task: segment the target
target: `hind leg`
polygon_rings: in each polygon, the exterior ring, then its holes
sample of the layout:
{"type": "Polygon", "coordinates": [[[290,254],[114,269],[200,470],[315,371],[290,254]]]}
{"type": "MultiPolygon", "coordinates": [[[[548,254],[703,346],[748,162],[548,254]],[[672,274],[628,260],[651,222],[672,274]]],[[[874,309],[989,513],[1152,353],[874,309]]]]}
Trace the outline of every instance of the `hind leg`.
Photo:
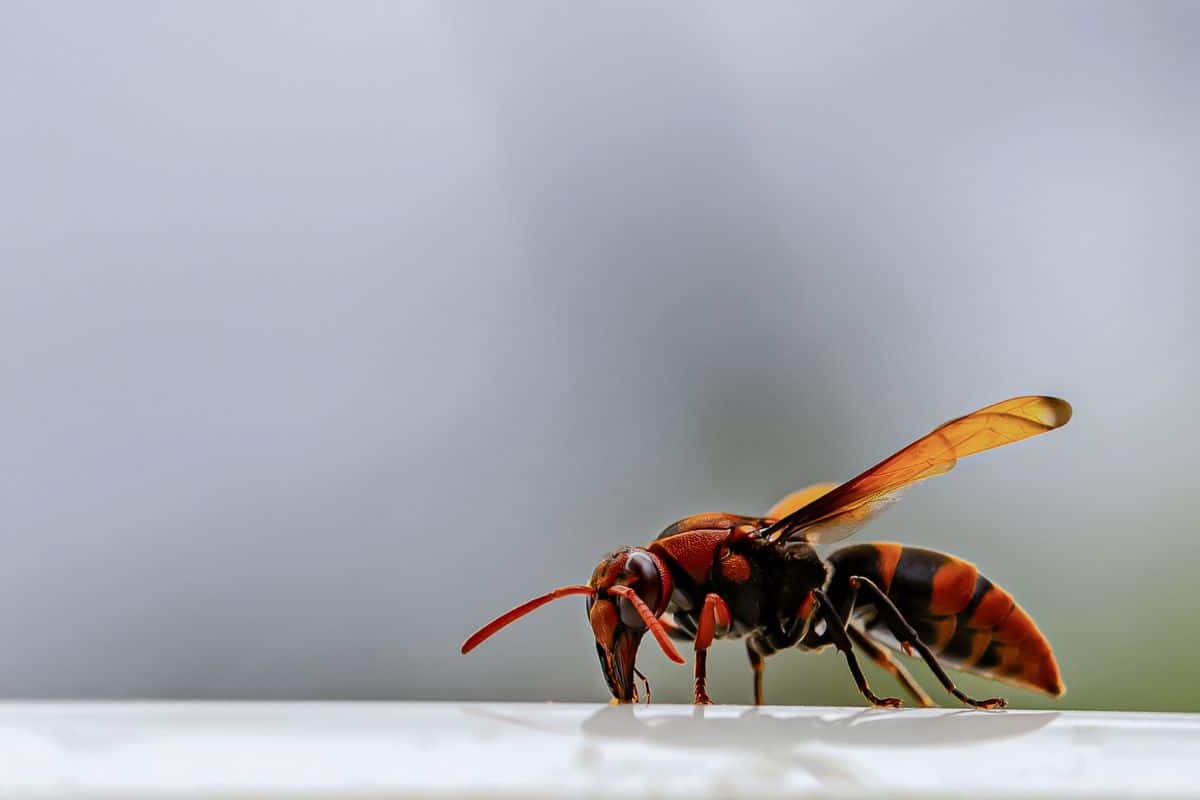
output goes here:
{"type": "Polygon", "coordinates": [[[988,709],[1003,708],[1008,704],[1004,698],[991,698],[983,700],[977,700],[958,689],[930,649],[921,639],[888,596],[870,579],[859,576],[851,576],[849,580],[851,614],[860,590],[865,590],[868,594],[883,620],[901,646],[909,653],[915,649],[944,687],[948,691],[965,704],[977,708],[988,709]]]}
{"type": "Polygon", "coordinates": [[[884,647],[878,643],[866,632],[860,629],[856,623],[850,623],[847,629],[850,639],[868,655],[876,664],[895,676],[918,706],[929,707],[934,706],[932,699],[915,680],[904,666],[894,658],[892,654],[884,647]]]}

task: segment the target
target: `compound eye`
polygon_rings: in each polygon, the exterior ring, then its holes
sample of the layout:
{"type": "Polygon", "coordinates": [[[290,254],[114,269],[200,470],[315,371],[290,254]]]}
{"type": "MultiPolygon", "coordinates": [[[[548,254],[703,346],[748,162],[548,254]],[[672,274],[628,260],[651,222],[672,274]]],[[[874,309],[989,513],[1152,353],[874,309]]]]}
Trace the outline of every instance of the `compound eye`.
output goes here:
{"type": "MultiPolygon", "coordinates": [[[[648,607],[653,611],[657,611],[660,603],[661,576],[658,568],[649,554],[642,552],[634,552],[626,559],[625,573],[633,579],[628,583],[648,607]]],[[[644,629],[645,625],[637,611],[629,600],[620,597],[618,604],[622,623],[637,630],[644,629]]]]}

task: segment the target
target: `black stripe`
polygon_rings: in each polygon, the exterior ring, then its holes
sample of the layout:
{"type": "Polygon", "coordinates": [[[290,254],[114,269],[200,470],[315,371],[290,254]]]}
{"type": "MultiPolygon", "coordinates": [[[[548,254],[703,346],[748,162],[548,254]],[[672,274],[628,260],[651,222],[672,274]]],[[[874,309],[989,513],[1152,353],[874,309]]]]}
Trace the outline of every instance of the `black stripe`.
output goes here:
{"type": "Polygon", "coordinates": [[[912,621],[913,617],[930,616],[930,609],[933,587],[933,579],[938,570],[949,561],[947,557],[934,551],[917,548],[904,547],[898,560],[888,595],[902,612],[912,621]]]}
{"type": "Polygon", "coordinates": [[[981,634],[979,630],[969,628],[965,626],[964,618],[960,615],[958,620],[959,626],[954,635],[941,652],[942,656],[949,660],[959,663],[963,662],[971,653],[974,647],[975,637],[981,634]]]}
{"type": "Polygon", "coordinates": [[[1003,650],[1006,646],[1004,642],[993,641],[985,650],[981,657],[972,667],[972,669],[981,670],[987,670],[995,667],[999,665],[1003,659],[1003,650]]]}
{"type": "Polygon", "coordinates": [[[931,648],[935,649],[936,641],[940,636],[940,626],[952,617],[942,616],[930,616],[926,617],[909,617],[908,621],[916,631],[919,638],[931,648]]]}
{"type": "Polygon", "coordinates": [[[965,608],[958,613],[959,621],[960,626],[965,625],[972,616],[985,595],[993,588],[993,583],[981,574],[977,574],[977,578],[974,591],[970,599],[965,608]]]}

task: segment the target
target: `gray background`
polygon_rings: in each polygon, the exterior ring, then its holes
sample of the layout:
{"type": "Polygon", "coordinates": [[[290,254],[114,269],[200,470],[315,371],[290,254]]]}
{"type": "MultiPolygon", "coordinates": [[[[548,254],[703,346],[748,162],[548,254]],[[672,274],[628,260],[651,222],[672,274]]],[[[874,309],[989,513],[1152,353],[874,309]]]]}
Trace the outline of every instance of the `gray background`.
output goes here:
{"type": "MultiPolygon", "coordinates": [[[[1012,691],[1016,705],[1198,709],[1196,624],[1197,302],[1200,5],[1192,3],[860,4],[59,3],[0,3],[0,306],[0,693],[6,696],[605,699],[581,599],[550,606],[466,658],[456,652],[463,637],[492,614],[551,586],[585,580],[605,550],[650,539],[673,518],[707,509],[756,513],[804,483],[847,477],[948,418],[1014,394],[1042,391],[1071,399],[1077,416],[1063,431],[971,460],[918,490],[860,536],[940,547],[978,562],[1029,608],[1056,645],[1070,693],[1059,703],[1012,691]]],[[[767,697],[778,702],[859,703],[838,655],[786,653],[770,662],[767,697]]],[[[750,683],[741,646],[720,645],[710,665],[717,700],[746,702],[750,683]]],[[[690,677],[648,647],[642,657],[660,700],[688,700],[690,677]]]]}

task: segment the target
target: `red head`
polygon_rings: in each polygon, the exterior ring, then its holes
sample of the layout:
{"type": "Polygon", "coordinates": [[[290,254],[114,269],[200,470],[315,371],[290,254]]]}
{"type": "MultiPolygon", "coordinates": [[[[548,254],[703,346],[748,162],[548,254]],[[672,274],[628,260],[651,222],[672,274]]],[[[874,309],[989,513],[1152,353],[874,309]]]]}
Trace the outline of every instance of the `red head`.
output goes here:
{"type": "Polygon", "coordinates": [[[646,549],[630,547],[619,550],[605,557],[597,566],[588,585],[561,587],[512,609],[486,625],[465,641],[461,652],[467,653],[500,629],[554,599],[575,594],[588,595],[587,611],[605,678],[613,697],[622,702],[631,702],[635,696],[634,679],[636,652],[643,636],[648,629],[671,660],[681,664],[685,662],[670,641],[658,617],[666,610],[673,590],[671,574],[659,558],[646,549]]]}

